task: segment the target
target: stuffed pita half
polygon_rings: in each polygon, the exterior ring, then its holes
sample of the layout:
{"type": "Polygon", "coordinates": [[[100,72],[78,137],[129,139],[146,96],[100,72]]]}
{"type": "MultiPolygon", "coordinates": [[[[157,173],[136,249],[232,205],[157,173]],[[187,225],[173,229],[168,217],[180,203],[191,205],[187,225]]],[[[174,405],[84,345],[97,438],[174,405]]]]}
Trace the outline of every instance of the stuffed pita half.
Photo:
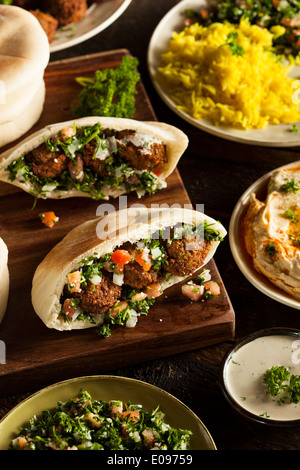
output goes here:
{"type": "Polygon", "coordinates": [[[32,303],[37,314],[48,327],[61,330],[83,329],[97,326],[103,336],[110,335],[110,324],[116,324],[134,327],[139,315],[146,314],[153,303],[167,288],[181,281],[201,268],[212,258],[220,242],[226,234],[226,230],[220,223],[200,212],[187,208],[157,209],[136,208],[132,207],[84,223],[74,229],[59,243],[52,249],[38,267],[33,278],[32,293],[32,303]]]}
{"type": "Polygon", "coordinates": [[[65,198],[78,196],[99,199],[106,199],[134,191],[140,196],[153,193],[166,186],[166,178],[172,173],[188,144],[188,138],[182,131],[168,124],[156,122],[144,122],[121,118],[88,117],[56,124],[40,130],[0,156],[0,180],[14,184],[38,198],[65,198]]]}

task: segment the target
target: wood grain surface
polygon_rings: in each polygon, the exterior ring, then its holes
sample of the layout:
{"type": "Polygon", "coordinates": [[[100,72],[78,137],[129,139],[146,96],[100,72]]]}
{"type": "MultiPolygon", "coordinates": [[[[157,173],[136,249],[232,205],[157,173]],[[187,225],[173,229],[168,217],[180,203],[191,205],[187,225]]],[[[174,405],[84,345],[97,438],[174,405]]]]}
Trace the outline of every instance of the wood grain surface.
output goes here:
{"type": "MultiPolygon", "coordinates": [[[[96,216],[96,211],[101,202],[85,198],[75,198],[60,200],[38,200],[37,205],[33,207],[34,200],[31,196],[9,184],[0,183],[1,236],[7,244],[9,252],[10,294],[7,311],[0,328],[0,337],[6,346],[6,363],[0,366],[0,395],[25,391],[30,383],[30,387],[39,387],[49,383],[79,375],[98,373],[115,368],[198,348],[234,338],[235,318],[229,297],[214,260],[207,266],[211,271],[212,278],[221,285],[221,296],[206,302],[190,303],[182,294],[179,286],[172,287],[155,303],[147,317],[141,317],[135,329],[116,327],[108,339],[98,337],[93,329],[65,332],[47,329],[35,313],[31,304],[31,283],[35,269],[52,247],[75,226],[96,216]],[[39,218],[39,213],[52,209],[59,218],[59,222],[51,229],[44,228],[39,218]]],[[[76,76],[93,76],[95,70],[104,67],[113,67],[119,64],[127,49],[79,57],[74,59],[50,63],[45,73],[46,90],[46,101],[42,117],[31,132],[45,125],[74,118],[72,108],[81,87],[74,81],[76,76]]],[[[153,204],[172,204],[180,202],[182,206],[191,204],[177,168],[168,179],[168,186],[154,195],[139,199],[134,194],[128,195],[128,205],[138,202],[149,206],[153,204]]],[[[141,80],[138,85],[135,119],[155,121],[156,117],[141,80]]],[[[118,209],[118,199],[109,201],[118,209]]]]}

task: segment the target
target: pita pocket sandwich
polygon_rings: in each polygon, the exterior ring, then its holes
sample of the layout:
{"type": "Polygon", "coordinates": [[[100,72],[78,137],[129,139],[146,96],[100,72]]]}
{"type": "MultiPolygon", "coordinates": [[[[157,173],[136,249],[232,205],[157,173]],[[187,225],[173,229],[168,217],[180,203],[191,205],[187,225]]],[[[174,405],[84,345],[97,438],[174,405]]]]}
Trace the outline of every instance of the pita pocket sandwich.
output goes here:
{"type": "Polygon", "coordinates": [[[178,283],[207,264],[226,234],[226,230],[220,223],[200,212],[186,208],[160,209],[135,208],[131,207],[117,212],[85,222],[74,229],[59,243],[53,248],[37,268],[33,278],[32,291],[32,301],[35,311],[47,327],[62,330],[82,329],[96,327],[102,336],[109,336],[112,323],[134,328],[139,316],[146,315],[157,297],[161,296],[167,288],[178,283]]]}
{"type": "Polygon", "coordinates": [[[142,122],[130,119],[103,117],[86,117],[77,120],[54,124],[40,130],[0,156],[0,180],[14,184],[38,198],[51,198],[90,197],[96,199],[106,199],[134,191],[140,196],[153,193],[166,186],[166,178],[172,173],[188,144],[188,138],[182,131],[168,124],[156,122],[142,122]]]}

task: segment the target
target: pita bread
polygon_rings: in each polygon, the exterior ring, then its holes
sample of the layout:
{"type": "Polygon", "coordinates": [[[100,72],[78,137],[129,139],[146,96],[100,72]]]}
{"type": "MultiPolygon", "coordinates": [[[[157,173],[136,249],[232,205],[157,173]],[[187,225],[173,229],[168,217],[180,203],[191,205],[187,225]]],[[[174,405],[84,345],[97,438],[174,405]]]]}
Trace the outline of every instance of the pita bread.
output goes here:
{"type": "Polygon", "coordinates": [[[23,135],[32,128],[32,127],[38,120],[43,110],[45,98],[45,84],[43,80],[42,80],[38,88],[34,94],[31,100],[27,105],[22,111],[21,114],[15,117],[11,120],[0,124],[0,147],[1,147],[17,139],[23,135]]]}
{"type": "MultiPolygon", "coordinates": [[[[37,268],[33,278],[32,287],[32,303],[35,311],[47,327],[60,330],[83,329],[93,327],[89,321],[74,320],[72,324],[64,321],[59,315],[61,310],[60,298],[69,273],[83,265],[82,260],[95,255],[99,258],[112,251],[125,242],[133,243],[149,237],[158,230],[162,230],[169,227],[173,227],[178,223],[196,227],[205,220],[220,232],[221,237],[225,237],[227,231],[220,223],[198,211],[185,208],[167,208],[148,209],[144,207],[133,207],[112,213],[106,216],[97,218],[86,222],[73,229],[64,239],[53,248],[37,268]]],[[[183,280],[183,277],[168,275],[161,285],[162,292],[169,287],[183,280]]],[[[220,241],[212,241],[203,266],[213,257],[220,241]]],[[[95,322],[101,325],[101,318],[95,322]]]]}
{"type": "Polygon", "coordinates": [[[30,103],[33,101],[34,97],[39,89],[43,86],[43,74],[41,74],[32,81],[14,92],[8,95],[4,96],[4,100],[1,104],[0,100],[0,126],[8,122],[12,121],[22,115],[25,109],[29,107],[30,103]]]}
{"type": "Polygon", "coordinates": [[[8,259],[8,250],[6,245],[0,237],[0,324],[2,320],[6,310],[8,300],[9,292],[9,282],[8,259]]]}
{"type": "Polygon", "coordinates": [[[46,34],[37,19],[29,12],[22,8],[16,6],[0,4],[0,79],[5,85],[6,94],[9,95],[29,83],[42,73],[49,61],[50,53],[49,43],[46,34]]]}
{"type": "MultiPolygon", "coordinates": [[[[71,127],[75,124],[77,128],[84,126],[91,126],[99,122],[102,129],[113,129],[117,131],[128,129],[134,129],[139,133],[149,135],[161,140],[166,146],[168,162],[159,177],[158,182],[164,186],[165,180],[174,170],[181,156],[187,147],[188,143],[188,138],[182,131],[175,127],[168,124],[156,122],[142,122],[131,119],[107,117],[92,116],[65,122],[50,125],[36,132],[12,148],[9,149],[0,156],[0,180],[6,182],[10,183],[21,188],[27,192],[33,194],[37,197],[42,197],[40,193],[33,187],[29,181],[25,181],[21,176],[21,180],[15,179],[12,183],[9,179],[9,174],[6,170],[7,166],[11,163],[40,145],[44,143],[44,139],[48,139],[63,129],[71,127]]],[[[90,197],[89,195],[77,189],[72,188],[67,191],[55,190],[48,194],[47,198],[58,199],[73,197],[90,197]]],[[[101,192],[104,196],[103,199],[107,199],[110,197],[117,197],[126,193],[126,188],[121,186],[117,188],[105,186],[101,188],[101,192]]]]}

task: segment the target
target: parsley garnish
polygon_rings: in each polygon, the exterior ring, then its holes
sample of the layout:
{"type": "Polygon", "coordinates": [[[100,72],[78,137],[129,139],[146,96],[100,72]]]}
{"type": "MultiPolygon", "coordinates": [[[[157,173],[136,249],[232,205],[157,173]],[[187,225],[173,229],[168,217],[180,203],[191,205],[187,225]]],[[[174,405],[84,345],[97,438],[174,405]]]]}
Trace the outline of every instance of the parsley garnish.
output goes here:
{"type": "Polygon", "coordinates": [[[230,47],[232,54],[232,55],[241,56],[245,53],[245,51],[243,47],[241,45],[237,44],[236,40],[238,36],[238,33],[236,32],[232,32],[230,33],[229,33],[226,40],[226,44],[230,47]]]}
{"type": "Polygon", "coordinates": [[[298,132],[298,128],[296,124],[293,124],[290,130],[290,132],[296,132],[297,133],[298,132]]]}
{"type": "Polygon", "coordinates": [[[295,194],[300,188],[298,184],[293,180],[295,179],[292,179],[286,183],[282,184],[280,189],[285,192],[287,192],[291,191],[295,194]]]}
{"type": "Polygon", "coordinates": [[[298,222],[298,218],[296,214],[290,209],[289,209],[285,211],[284,214],[285,217],[291,220],[292,223],[296,223],[298,222]]]}
{"type": "Polygon", "coordinates": [[[271,256],[275,255],[277,253],[277,249],[274,242],[271,242],[266,245],[265,249],[268,255],[271,256]]]}
{"type": "Polygon", "coordinates": [[[107,116],[129,118],[133,117],[135,110],[135,99],[134,97],[137,92],[136,85],[140,77],[137,71],[138,59],[131,56],[125,56],[122,61],[121,65],[114,68],[108,68],[96,71],[94,78],[80,77],[75,79],[83,88],[78,96],[78,104],[72,109],[76,117],[92,116],[107,116]]]}
{"type": "Polygon", "coordinates": [[[273,366],[264,373],[263,382],[266,386],[266,393],[271,395],[272,397],[276,397],[282,393],[286,393],[285,397],[281,398],[281,401],[288,398],[291,403],[298,403],[300,400],[300,375],[291,375],[289,371],[283,366],[273,366]]]}

